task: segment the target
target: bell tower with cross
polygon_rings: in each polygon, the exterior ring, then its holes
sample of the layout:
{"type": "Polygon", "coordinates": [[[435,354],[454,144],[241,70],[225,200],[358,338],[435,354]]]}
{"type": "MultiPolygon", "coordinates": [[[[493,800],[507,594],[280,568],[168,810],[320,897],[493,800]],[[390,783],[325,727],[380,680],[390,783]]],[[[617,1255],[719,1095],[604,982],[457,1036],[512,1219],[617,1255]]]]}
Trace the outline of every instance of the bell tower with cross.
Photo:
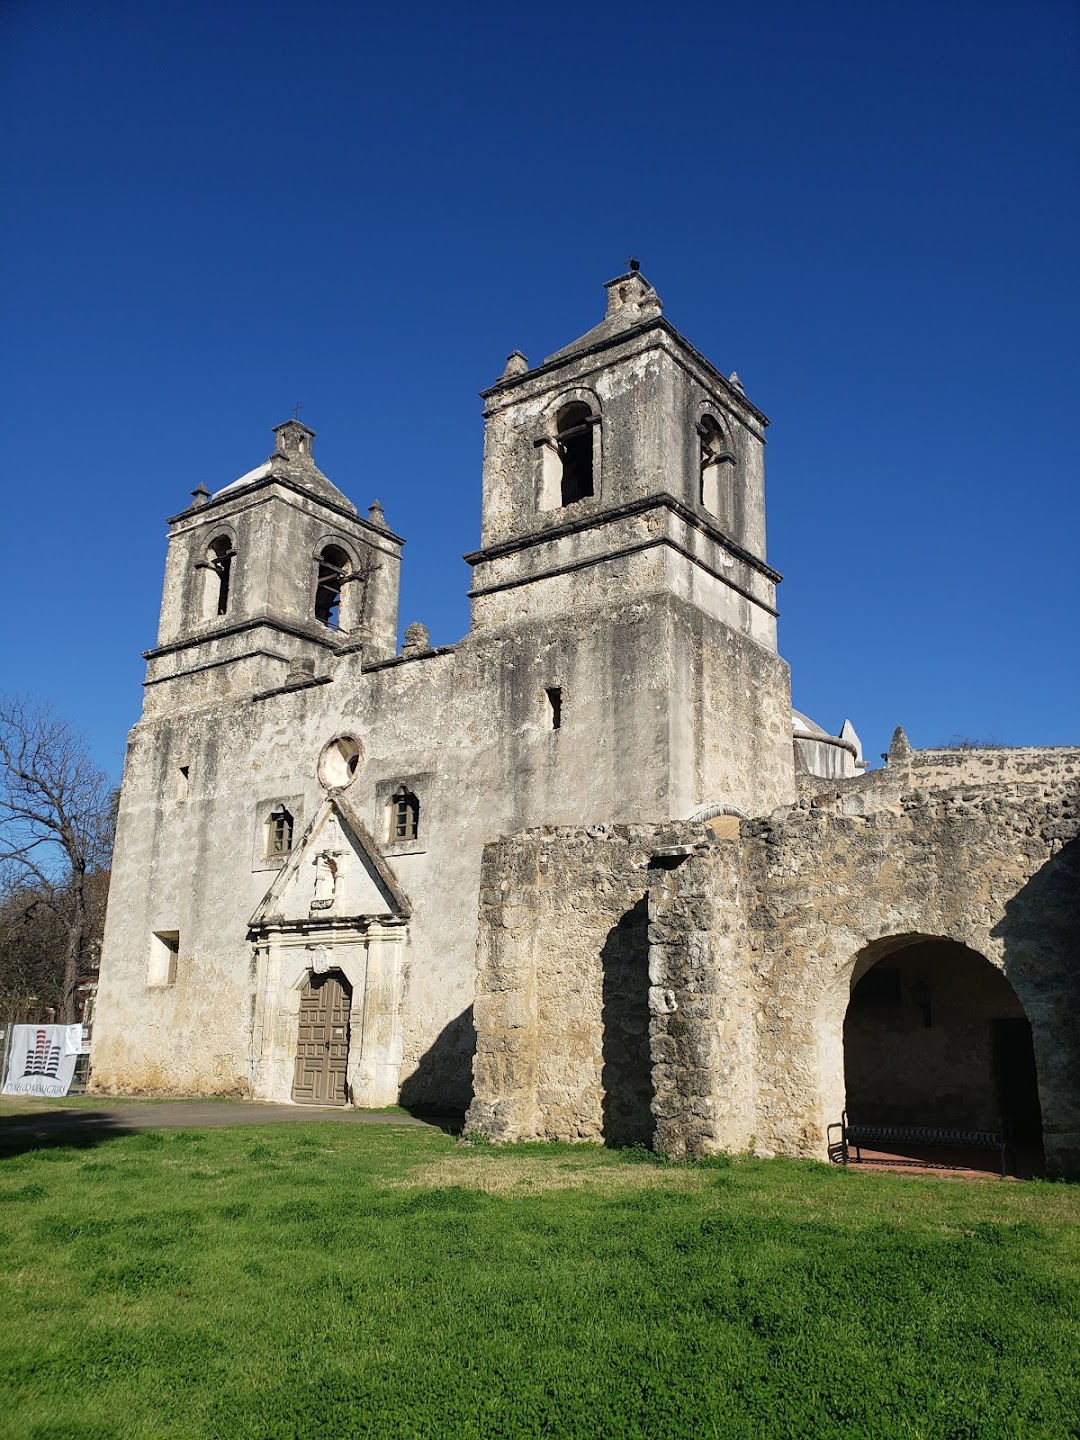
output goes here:
{"type": "Polygon", "coordinates": [[[298,402],[290,419],[274,427],[275,447],[267,461],[213,492],[202,482],[192,493],[192,505],[170,519],[169,544],[157,647],[147,654],[149,694],[165,705],[184,704],[196,675],[200,677],[194,693],[268,690],[326,672],[336,656],[358,651],[366,664],[396,653],[401,538],[390,529],[377,500],[365,517],[316,465],[313,455],[315,432],[300,420],[298,402]]]}
{"type": "MultiPolygon", "coordinates": [[[[766,560],[764,466],[766,417],[748,400],[737,374],[723,375],[674,328],[635,259],[626,272],[607,282],[605,314],[594,328],[534,366],[515,350],[497,382],[483,393],[485,430],[481,547],[466,557],[472,568],[473,633],[557,638],[563,649],[591,616],[590,639],[561,663],[578,674],[577,688],[594,699],[591,724],[622,735],[631,703],[638,705],[638,732],[668,758],[657,766],[666,778],[656,813],[690,813],[696,795],[721,794],[756,814],[788,797],[792,785],[790,675],[776,648],[776,588],[781,578],[766,560]]],[[[567,718],[574,700],[556,685],[567,718]]]]}

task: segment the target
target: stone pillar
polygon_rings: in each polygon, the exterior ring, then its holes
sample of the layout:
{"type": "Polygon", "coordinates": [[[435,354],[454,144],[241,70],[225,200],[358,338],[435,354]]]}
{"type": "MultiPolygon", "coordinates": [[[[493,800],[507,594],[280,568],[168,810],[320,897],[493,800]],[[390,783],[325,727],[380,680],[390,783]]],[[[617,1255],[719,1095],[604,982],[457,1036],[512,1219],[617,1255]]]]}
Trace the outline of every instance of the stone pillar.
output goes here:
{"type": "Polygon", "coordinates": [[[653,1063],[655,1148],[673,1156],[711,1153],[721,1148],[713,1093],[718,1054],[716,1018],[716,975],[706,933],[711,926],[712,908],[709,898],[711,869],[705,856],[690,856],[673,868],[654,868],[650,875],[649,912],[650,1050],[653,1063]]]}
{"type": "Polygon", "coordinates": [[[741,847],[736,834],[707,847],[698,844],[692,854],[670,869],[654,866],[650,872],[650,1046],[653,1063],[655,1148],[675,1156],[708,1154],[748,1147],[753,1131],[754,1052],[752,1027],[746,1013],[745,959],[739,937],[743,927],[739,881],[741,847]]]}
{"type": "Polygon", "coordinates": [[[537,836],[526,835],[512,851],[495,843],[485,847],[481,875],[475,1011],[477,1045],[474,1066],[474,1098],[467,1115],[465,1131],[501,1141],[536,1138],[541,1134],[537,1095],[539,1044],[537,1017],[536,945],[544,943],[536,924],[539,884],[537,836]]]}
{"type": "Polygon", "coordinates": [[[400,925],[386,925],[373,921],[366,931],[366,971],[363,985],[354,988],[352,1022],[354,1037],[350,1055],[349,1091],[353,1105],[369,1108],[397,1104],[399,1097],[399,1076],[403,1055],[401,1024],[401,955],[404,927],[400,925]]]}
{"type": "Polygon", "coordinates": [[[270,1073],[272,1066],[272,1029],[274,1018],[272,1000],[274,978],[271,974],[271,947],[268,941],[264,940],[255,946],[254,959],[256,981],[250,1047],[250,1067],[251,1093],[256,1100],[265,1098],[272,1084],[270,1073]]]}

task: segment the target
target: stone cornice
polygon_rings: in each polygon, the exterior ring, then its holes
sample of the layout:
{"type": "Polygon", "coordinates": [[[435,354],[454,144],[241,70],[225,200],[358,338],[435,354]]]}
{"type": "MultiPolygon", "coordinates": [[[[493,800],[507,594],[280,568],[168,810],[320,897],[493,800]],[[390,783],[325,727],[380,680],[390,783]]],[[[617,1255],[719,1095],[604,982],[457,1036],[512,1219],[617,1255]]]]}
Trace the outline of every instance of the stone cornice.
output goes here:
{"type": "Polygon", "coordinates": [[[344,645],[327,637],[337,632],[331,632],[313,622],[309,625],[295,623],[263,613],[252,617],[191,635],[142,652],[142,658],[149,661],[187,649],[200,646],[212,641],[264,627],[311,641],[336,654],[347,648],[357,648],[354,644],[344,645]]]}
{"type": "Polygon", "coordinates": [[[434,647],[412,654],[400,654],[361,665],[363,673],[367,673],[413,663],[453,653],[457,648],[456,644],[434,647]]]}
{"type": "Polygon", "coordinates": [[[234,664],[238,664],[248,659],[268,659],[287,664],[289,657],[282,654],[259,647],[235,655],[217,659],[185,669],[146,679],[142,682],[144,688],[148,688],[234,664]]]}
{"type": "Polygon", "coordinates": [[[499,558],[617,520],[645,513],[655,508],[667,508],[686,523],[719,544],[729,553],[776,584],[782,583],[782,575],[736,542],[698,513],[666,491],[619,505],[574,517],[559,524],[468,553],[462,558],[471,566],[499,558]]]}
{"type": "Polygon", "coordinates": [[[472,599],[594,567],[609,561],[623,558],[661,546],[665,546],[697,566],[706,573],[773,617],[778,617],[778,610],[703,561],[669,536],[657,536],[624,546],[617,549],[561,564],[539,572],[474,588],[467,595],[472,599]]]}
{"type": "Polygon", "coordinates": [[[333,683],[334,677],[329,675],[314,677],[307,677],[300,681],[296,681],[253,694],[250,698],[253,703],[269,699],[281,695],[333,683]]]}
{"type": "Polygon", "coordinates": [[[509,377],[480,392],[480,398],[486,402],[489,398],[500,397],[531,381],[575,366],[583,359],[596,355],[653,332],[663,332],[699,366],[704,370],[714,384],[724,392],[735,406],[746,410],[765,428],[770,423],[767,416],[749,401],[743,392],[735,387],[714,365],[686,340],[674,326],[662,316],[658,316],[604,338],[571,354],[544,362],[520,375],[509,377]]]}
{"type": "Polygon", "coordinates": [[[407,542],[388,528],[376,525],[358,515],[355,511],[313,491],[287,476],[270,474],[254,480],[247,485],[226,489],[213,496],[203,504],[192,506],[166,520],[170,526],[201,517],[214,508],[224,506],[236,498],[247,498],[258,491],[275,485],[292,491],[322,508],[329,510],[361,528],[384,540],[388,540],[401,547],[407,542]]]}

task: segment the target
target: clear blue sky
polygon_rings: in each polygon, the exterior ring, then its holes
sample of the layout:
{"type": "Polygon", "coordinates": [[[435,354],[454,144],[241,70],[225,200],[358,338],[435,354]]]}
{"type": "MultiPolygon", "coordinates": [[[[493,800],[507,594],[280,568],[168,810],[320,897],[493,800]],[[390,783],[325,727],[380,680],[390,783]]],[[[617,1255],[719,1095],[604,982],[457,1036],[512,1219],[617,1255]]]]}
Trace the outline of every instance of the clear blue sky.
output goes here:
{"type": "Polygon", "coordinates": [[[466,552],[478,543],[482,389],[518,346],[535,361],[588,329],[602,314],[602,284],[637,254],[671,321],[768,413],[769,560],[782,571],[780,648],[792,666],[794,703],[831,728],[849,715],[875,759],[899,722],[918,746],[966,735],[1016,744],[1078,742],[1078,83],[1080,7],[1071,0],[533,6],[91,0],[8,0],[0,6],[4,312],[4,516],[0,570],[0,688],[44,696],[89,735],[101,765],[118,775],[126,732],[141,704],[142,650],[154,642],[167,517],[202,483],[215,490],[267,457],[275,425],[301,400],[323,470],[362,507],[378,496],[406,544],[401,621],[425,620],[437,642],[455,641],[468,627],[466,552]]]}

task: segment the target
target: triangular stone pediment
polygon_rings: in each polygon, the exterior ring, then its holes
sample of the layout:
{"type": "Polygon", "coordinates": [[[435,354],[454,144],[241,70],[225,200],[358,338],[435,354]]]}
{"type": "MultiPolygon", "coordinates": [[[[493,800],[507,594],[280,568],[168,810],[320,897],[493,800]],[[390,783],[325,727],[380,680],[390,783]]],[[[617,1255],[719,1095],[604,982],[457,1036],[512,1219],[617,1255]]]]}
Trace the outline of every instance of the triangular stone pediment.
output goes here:
{"type": "Polygon", "coordinates": [[[262,930],[280,927],[338,925],[378,919],[404,920],[412,910],[392,871],[354,810],[341,796],[331,795],[321,806],[298,841],[285,867],[281,870],[250,921],[251,929],[262,930]]]}

